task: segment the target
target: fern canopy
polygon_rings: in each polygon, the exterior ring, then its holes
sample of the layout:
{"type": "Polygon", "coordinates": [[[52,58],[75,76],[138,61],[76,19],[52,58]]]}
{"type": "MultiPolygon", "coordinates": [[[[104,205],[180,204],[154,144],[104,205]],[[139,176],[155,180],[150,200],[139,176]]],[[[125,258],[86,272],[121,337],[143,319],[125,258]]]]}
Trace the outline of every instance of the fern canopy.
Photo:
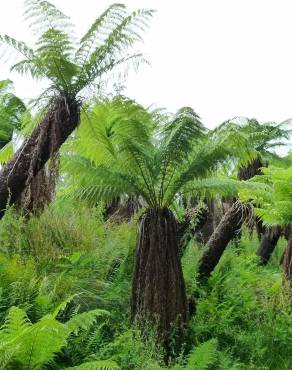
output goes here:
{"type": "Polygon", "coordinates": [[[263,169],[264,176],[259,176],[254,180],[254,184],[259,185],[264,182],[266,185],[266,191],[262,191],[262,188],[258,188],[251,192],[246,189],[241,191],[240,194],[243,201],[250,201],[252,198],[255,205],[255,213],[268,225],[281,225],[285,226],[292,222],[292,167],[284,169],[270,166],[272,167],[263,169]]]}
{"type": "Polygon", "coordinates": [[[182,108],[172,117],[160,111],[151,111],[124,97],[117,97],[111,100],[99,101],[88,107],[81,120],[81,125],[75,138],[66,146],[64,167],[70,185],[66,192],[74,193],[76,197],[86,199],[94,204],[100,200],[109,201],[126,197],[142,198],[147,206],[157,208],[170,207],[181,193],[191,193],[196,196],[233,195],[238,194],[238,184],[236,180],[218,176],[214,178],[216,172],[220,173],[224,164],[233,154],[233,144],[229,137],[207,130],[202,124],[197,114],[189,107],[182,108]]]}
{"type": "Polygon", "coordinates": [[[285,121],[279,124],[272,122],[268,122],[260,124],[256,119],[245,119],[238,122],[235,120],[228,120],[214,130],[218,133],[226,135],[230,137],[235,146],[233,152],[237,154],[239,149],[241,152],[240,156],[236,155],[235,162],[238,166],[245,166],[258,157],[265,166],[269,162],[278,161],[279,157],[275,149],[287,144],[287,141],[291,136],[292,131],[291,126],[291,121],[285,121]]]}
{"type": "Polygon", "coordinates": [[[98,17],[86,33],[77,41],[74,32],[74,28],[70,19],[52,4],[48,1],[38,0],[26,0],[24,17],[36,38],[35,47],[29,47],[25,42],[16,40],[8,35],[0,35],[1,44],[14,52],[11,56],[18,61],[12,65],[11,69],[22,74],[28,74],[35,79],[46,78],[51,84],[49,91],[54,90],[61,94],[74,97],[82,90],[91,84],[97,79],[105,75],[114,68],[124,64],[136,65],[143,60],[141,54],[129,54],[129,50],[133,47],[135,43],[142,40],[141,36],[147,27],[153,14],[153,10],[139,10],[129,13],[123,4],[113,4],[98,17]]]}

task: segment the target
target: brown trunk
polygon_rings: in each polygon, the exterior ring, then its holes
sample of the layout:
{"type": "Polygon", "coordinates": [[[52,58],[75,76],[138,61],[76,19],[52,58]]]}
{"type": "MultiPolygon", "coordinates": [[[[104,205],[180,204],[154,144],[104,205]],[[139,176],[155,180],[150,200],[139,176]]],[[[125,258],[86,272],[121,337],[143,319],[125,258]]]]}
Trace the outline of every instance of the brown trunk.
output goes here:
{"type": "Polygon", "coordinates": [[[276,246],[281,235],[281,231],[280,227],[276,227],[278,228],[267,228],[262,238],[261,242],[257,251],[257,255],[260,259],[260,263],[264,265],[266,265],[270,259],[271,256],[276,246]]]}
{"type": "Polygon", "coordinates": [[[183,336],[184,328],[188,318],[188,311],[186,294],[176,234],[177,225],[174,216],[170,210],[166,209],[150,209],[142,216],[139,228],[139,235],[138,237],[132,288],[131,312],[133,320],[137,320],[139,324],[143,324],[149,320],[154,320],[157,324],[159,338],[168,354],[171,339],[173,334],[172,329],[174,329],[179,343],[183,336]]]}
{"type": "Polygon", "coordinates": [[[211,273],[217,265],[223,253],[229,242],[237,236],[241,228],[246,216],[244,206],[237,202],[236,201],[231,207],[225,214],[214,232],[210,238],[206,246],[206,250],[201,259],[199,265],[198,274],[199,272],[199,278],[203,279],[209,277],[211,273]]]}
{"type": "Polygon", "coordinates": [[[261,241],[265,233],[266,229],[262,222],[262,220],[258,217],[256,215],[255,219],[254,224],[255,222],[255,227],[259,242],[260,241],[261,241]]]}
{"type": "Polygon", "coordinates": [[[0,173],[0,218],[4,215],[7,205],[14,204],[26,187],[30,184],[32,180],[44,166],[50,157],[57,152],[60,147],[76,127],[78,125],[80,117],[80,104],[74,99],[67,99],[60,97],[53,102],[51,107],[41,124],[36,127],[30,136],[23,144],[13,157],[3,168],[0,173]]]}
{"type": "Polygon", "coordinates": [[[27,215],[33,214],[37,214],[43,211],[53,200],[55,196],[55,192],[56,182],[58,176],[59,164],[59,159],[58,155],[54,155],[46,166],[43,167],[26,187],[16,202],[16,207],[22,212],[27,215]]]}
{"type": "Polygon", "coordinates": [[[257,175],[262,175],[261,167],[263,167],[263,164],[260,158],[256,158],[250,162],[245,166],[244,167],[240,167],[238,171],[238,179],[241,180],[248,180],[252,178],[257,175]]]}
{"type": "Polygon", "coordinates": [[[199,230],[198,229],[197,237],[200,242],[204,244],[206,244],[216,228],[219,222],[220,218],[219,214],[219,210],[214,200],[212,199],[211,201],[207,202],[207,212],[204,224],[201,224],[201,226],[199,230]]]}
{"type": "Polygon", "coordinates": [[[185,248],[190,241],[195,235],[202,227],[205,223],[207,218],[208,213],[208,209],[204,207],[200,208],[191,208],[187,209],[185,215],[184,220],[177,225],[177,241],[179,246],[180,254],[183,255],[185,248]]]}
{"type": "Polygon", "coordinates": [[[132,217],[141,207],[141,206],[139,202],[140,201],[130,198],[125,201],[121,202],[119,199],[113,202],[106,208],[105,213],[105,219],[108,220],[112,221],[119,224],[120,223],[126,222],[130,221],[132,217]]]}
{"type": "Polygon", "coordinates": [[[292,229],[290,225],[289,239],[288,237],[288,244],[285,250],[282,261],[282,267],[285,279],[292,288],[292,229]]]}

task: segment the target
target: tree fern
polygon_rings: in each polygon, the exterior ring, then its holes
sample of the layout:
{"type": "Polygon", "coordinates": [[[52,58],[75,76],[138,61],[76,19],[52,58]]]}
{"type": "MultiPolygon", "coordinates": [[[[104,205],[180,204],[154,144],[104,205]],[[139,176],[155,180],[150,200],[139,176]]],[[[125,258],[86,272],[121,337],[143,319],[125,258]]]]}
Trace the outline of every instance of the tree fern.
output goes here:
{"type": "Polygon", "coordinates": [[[83,115],[81,126],[76,137],[67,147],[68,160],[65,155],[65,172],[70,178],[68,192],[73,192],[76,196],[87,199],[93,204],[102,199],[108,202],[124,195],[142,197],[147,204],[152,207],[167,207],[171,206],[179,192],[193,193],[194,196],[215,195],[233,196],[238,193],[238,188],[253,185],[241,184],[234,179],[222,178],[208,179],[213,170],[220,169],[227,159],[234,156],[230,139],[220,133],[208,132],[202,125],[197,115],[189,108],[183,108],[172,118],[168,118],[166,124],[164,115],[157,116],[134,103],[123,98],[98,103],[83,115]],[[158,117],[161,121],[160,126],[157,122],[158,117]]]}
{"type": "Polygon", "coordinates": [[[130,13],[126,9],[124,5],[118,4],[111,5],[101,16],[97,18],[89,29],[76,45],[71,19],[49,2],[41,0],[26,0],[24,17],[33,33],[37,35],[36,46],[33,50],[23,42],[6,35],[0,36],[0,41],[20,54],[24,59],[17,61],[11,68],[21,73],[28,73],[34,78],[47,78],[53,83],[52,87],[65,95],[75,95],[97,78],[108,72],[116,66],[128,61],[141,60],[140,54],[128,54],[128,50],[138,41],[141,41],[141,33],[149,26],[149,21],[153,14],[152,10],[140,10],[130,13]]]}
{"type": "Polygon", "coordinates": [[[247,189],[240,191],[240,195],[243,201],[248,201],[249,199],[253,199],[256,214],[263,219],[264,223],[268,225],[288,225],[292,219],[292,194],[291,190],[292,186],[292,167],[285,169],[270,167],[263,170],[264,175],[256,179],[260,182],[254,181],[254,185],[259,184],[263,181],[268,182],[267,183],[266,191],[262,191],[258,188],[255,187],[255,191],[251,192],[247,189]],[[265,178],[263,180],[259,178],[261,177],[265,178]]]}

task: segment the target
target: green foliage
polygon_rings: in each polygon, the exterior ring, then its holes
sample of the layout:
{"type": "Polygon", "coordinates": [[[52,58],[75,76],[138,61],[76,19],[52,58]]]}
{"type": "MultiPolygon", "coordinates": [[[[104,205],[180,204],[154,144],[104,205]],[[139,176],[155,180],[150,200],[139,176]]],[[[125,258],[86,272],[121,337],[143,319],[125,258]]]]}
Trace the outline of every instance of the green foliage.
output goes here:
{"type": "Polygon", "coordinates": [[[221,176],[213,177],[230,156],[232,146],[227,138],[213,132],[207,132],[196,113],[190,108],[183,108],[172,118],[155,111],[146,110],[134,102],[121,97],[103,102],[98,102],[88,109],[81,121],[81,126],[76,137],[66,148],[67,157],[64,167],[65,173],[69,181],[69,187],[65,189],[65,194],[74,194],[76,198],[85,199],[91,204],[95,204],[101,200],[108,202],[129,197],[136,199],[142,198],[145,204],[151,207],[170,207],[175,203],[180,192],[194,196],[218,196],[222,194],[229,196],[237,195],[239,187],[248,186],[243,183],[239,184],[236,180],[221,176]]]}
{"type": "Polygon", "coordinates": [[[220,134],[224,134],[232,138],[231,142],[233,142],[235,146],[233,149],[236,154],[240,150],[241,154],[236,162],[237,166],[244,166],[254,159],[259,158],[266,166],[268,162],[280,162],[280,158],[275,149],[285,145],[291,136],[291,121],[286,121],[279,124],[273,122],[269,122],[261,124],[255,119],[245,119],[238,122],[235,120],[228,120],[214,130],[220,134]]]}
{"type": "MultiPolygon", "coordinates": [[[[213,338],[218,339],[218,348],[222,351],[228,351],[229,357],[233,358],[233,365],[237,363],[240,369],[289,369],[292,364],[292,358],[287,352],[287,347],[291,341],[291,293],[282,284],[281,272],[279,268],[279,262],[285,243],[281,243],[280,249],[274,258],[271,264],[264,269],[257,264],[257,260],[254,254],[256,240],[245,239],[241,243],[240,248],[232,247],[226,252],[205,288],[198,290],[199,298],[197,302],[197,311],[192,323],[193,336],[201,343],[213,338]]],[[[192,276],[186,276],[187,281],[192,276]]],[[[194,250],[195,258],[197,259],[196,253],[194,250]]]]}
{"type": "MultiPolygon", "coordinates": [[[[66,345],[70,333],[74,332],[78,329],[84,329],[90,327],[95,319],[96,315],[102,315],[108,313],[97,310],[86,312],[86,314],[75,315],[71,320],[64,324],[56,320],[55,316],[50,314],[43,317],[37,322],[33,324],[29,321],[25,311],[13,306],[9,311],[9,313],[0,332],[0,339],[1,343],[0,356],[5,358],[7,366],[16,366],[20,369],[42,369],[44,365],[50,363],[54,360],[56,353],[60,352],[62,348],[66,345]],[[15,346],[13,354],[9,353],[9,347],[15,346]],[[9,361],[7,358],[6,351],[8,347],[9,361]]],[[[99,363],[101,369],[107,366],[106,361],[99,363]]],[[[115,366],[114,362],[108,362],[108,366],[115,366]]],[[[91,364],[85,364],[83,368],[90,368],[91,364]]]]}
{"type": "Polygon", "coordinates": [[[23,116],[26,111],[25,104],[17,97],[11,92],[13,86],[12,81],[8,80],[0,81],[0,147],[4,146],[8,142],[12,139],[13,131],[21,129],[21,121],[23,116]]]}
{"type": "Polygon", "coordinates": [[[119,369],[118,365],[113,362],[114,361],[95,361],[87,362],[83,364],[77,366],[66,368],[66,369],[85,370],[112,370],[119,369]]]}
{"type": "MultiPolygon", "coordinates": [[[[129,328],[129,302],[133,252],[135,240],[135,228],[132,223],[119,225],[104,223],[101,209],[91,209],[83,203],[73,203],[67,200],[55,203],[41,216],[25,220],[9,211],[0,225],[2,252],[0,256],[0,280],[1,296],[0,315],[3,324],[0,341],[1,365],[5,368],[22,368],[27,362],[26,350],[32,350],[33,360],[38,365],[42,361],[52,360],[48,366],[53,369],[93,366],[103,366],[114,367],[113,362],[122,370],[154,370],[163,369],[163,357],[155,342],[154,328],[150,326],[147,332],[147,339],[134,328],[129,328]],[[44,335],[31,348],[32,340],[39,331],[44,335]],[[43,344],[57,333],[57,339],[51,346],[43,344]],[[12,347],[9,338],[14,338],[12,347]]],[[[229,247],[206,286],[198,286],[196,280],[197,263],[203,250],[193,241],[189,244],[182,260],[188,296],[196,296],[197,311],[191,322],[188,335],[181,354],[175,363],[168,365],[174,370],[204,368],[210,370],[291,369],[291,359],[288,350],[291,339],[291,305],[289,292],[282,286],[279,262],[285,243],[281,241],[270,264],[265,268],[258,266],[254,253],[257,243],[256,239],[249,240],[246,235],[237,248],[229,247]]]]}
{"type": "Polygon", "coordinates": [[[251,198],[256,207],[255,211],[258,216],[263,219],[264,223],[268,225],[280,225],[287,226],[292,220],[292,167],[285,169],[271,167],[263,169],[264,176],[260,176],[254,180],[256,185],[260,184],[265,181],[268,185],[265,192],[262,192],[259,187],[253,192],[251,192],[246,189],[241,192],[241,198],[245,201],[250,201],[251,198]]]}
{"type": "Polygon", "coordinates": [[[75,96],[82,90],[100,77],[121,64],[138,63],[143,60],[140,54],[131,55],[127,52],[137,41],[141,41],[141,33],[147,28],[149,21],[153,14],[153,10],[139,10],[129,13],[123,4],[113,4],[95,20],[93,24],[77,44],[74,40],[73,26],[69,18],[48,1],[36,0],[26,0],[24,17],[30,28],[37,37],[34,48],[29,47],[22,41],[18,41],[7,35],[0,36],[1,43],[16,52],[14,58],[20,56],[25,59],[18,60],[11,69],[23,74],[27,74],[36,79],[47,78],[52,84],[47,93],[53,89],[66,96],[75,96]]]}

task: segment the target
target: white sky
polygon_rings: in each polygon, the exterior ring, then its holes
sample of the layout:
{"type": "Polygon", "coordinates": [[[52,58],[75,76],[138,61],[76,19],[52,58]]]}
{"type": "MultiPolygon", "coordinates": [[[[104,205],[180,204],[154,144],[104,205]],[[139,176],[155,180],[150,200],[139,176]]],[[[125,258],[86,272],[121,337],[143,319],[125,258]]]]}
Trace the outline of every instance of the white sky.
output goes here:
{"type": "MultiPolygon", "coordinates": [[[[194,108],[208,127],[213,127],[225,120],[237,116],[255,117],[260,121],[274,120],[279,122],[292,117],[292,0],[126,0],[123,2],[131,8],[153,8],[157,10],[150,29],[145,35],[144,42],[140,49],[150,62],[151,66],[142,66],[137,74],[131,74],[128,79],[125,94],[143,104],[147,105],[154,104],[173,112],[180,107],[188,105],[194,108]]],[[[102,0],[50,0],[72,18],[77,27],[78,32],[83,33],[100,13],[114,1],[102,0]]],[[[0,34],[6,33],[18,39],[30,42],[31,36],[22,20],[23,0],[0,0],[1,7],[0,20],[0,34]]],[[[0,79],[10,78],[15,82],[16,92],[22,98],[36,97],[44,86],[34,84],[29,79],[10,74],[8,67],[0,63],[0,79]]]]}

